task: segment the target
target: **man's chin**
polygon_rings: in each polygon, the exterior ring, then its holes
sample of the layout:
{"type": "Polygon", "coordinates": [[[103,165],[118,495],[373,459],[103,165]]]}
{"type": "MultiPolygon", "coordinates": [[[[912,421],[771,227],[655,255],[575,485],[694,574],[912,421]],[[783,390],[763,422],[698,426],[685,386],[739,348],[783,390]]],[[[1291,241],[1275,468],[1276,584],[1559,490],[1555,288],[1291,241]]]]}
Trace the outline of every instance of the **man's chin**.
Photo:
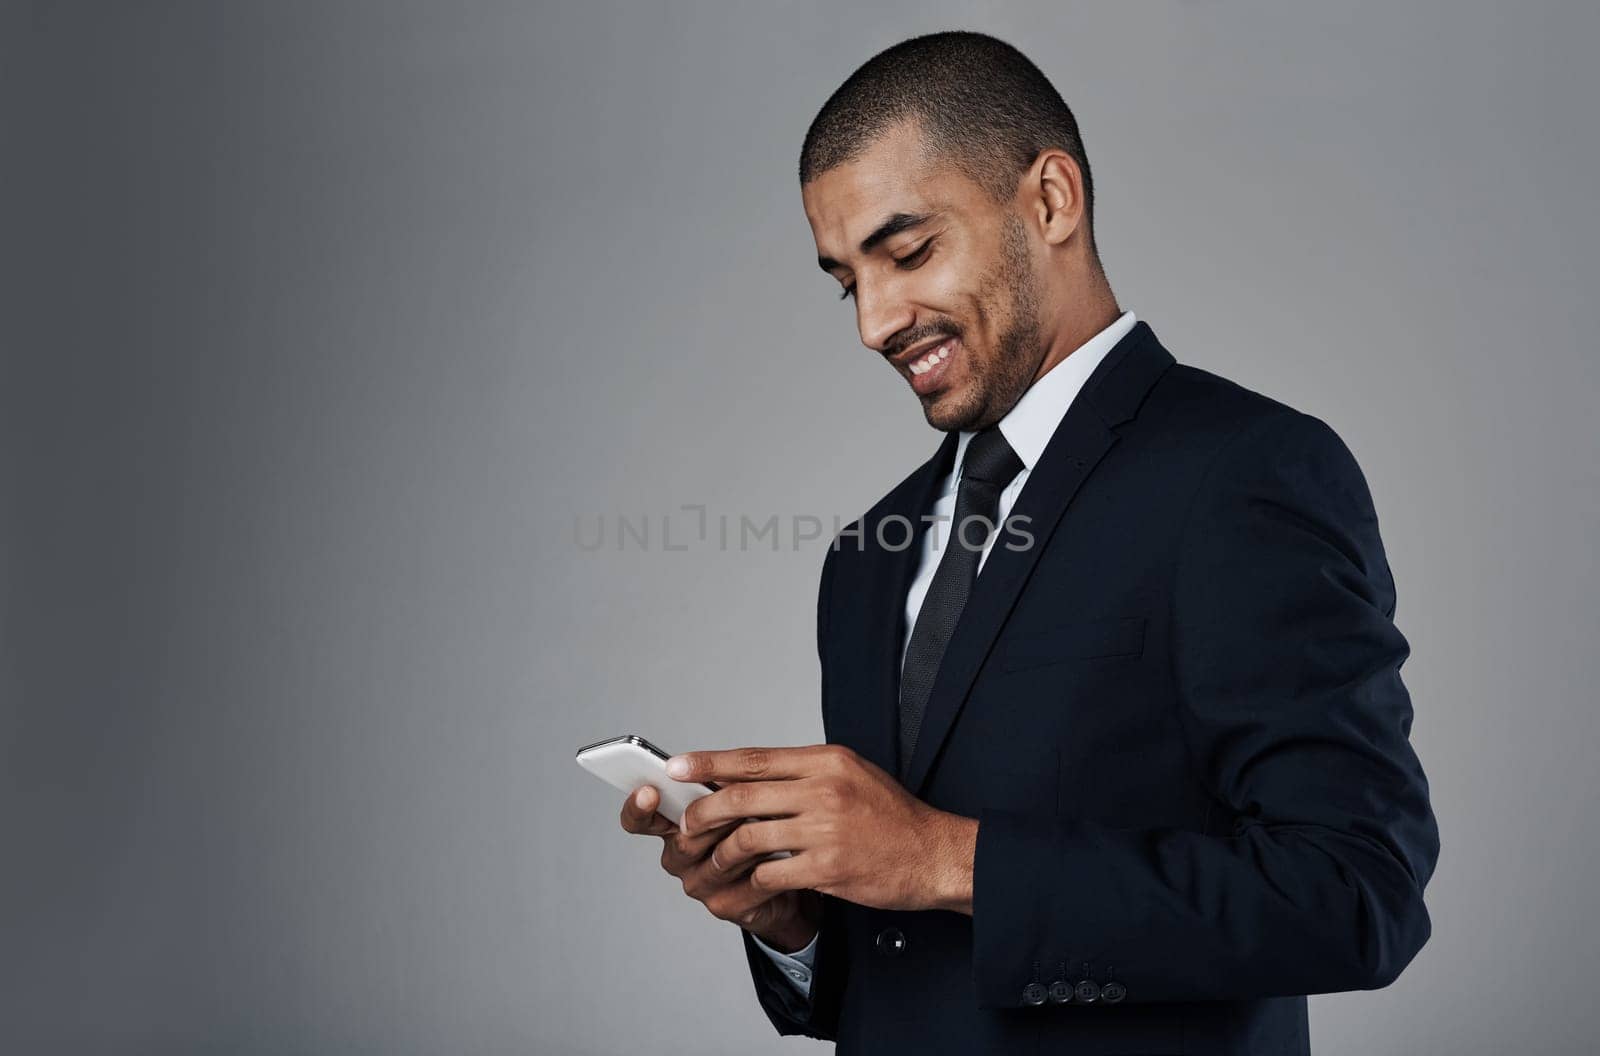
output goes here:
{"type": "Polygon", "coordinates": [[[938,430],[948,432],[977,429],[982,416],[982,402],[966,389],[945,389],[919,398],[928,424],[938,430]]]}

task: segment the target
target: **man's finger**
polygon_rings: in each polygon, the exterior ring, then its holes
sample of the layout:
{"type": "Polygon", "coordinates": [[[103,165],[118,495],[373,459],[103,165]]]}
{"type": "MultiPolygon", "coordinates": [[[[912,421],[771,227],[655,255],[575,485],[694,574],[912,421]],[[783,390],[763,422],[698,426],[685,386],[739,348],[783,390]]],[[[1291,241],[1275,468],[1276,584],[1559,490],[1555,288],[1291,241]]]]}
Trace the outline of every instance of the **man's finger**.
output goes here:
{"type": "Polygon", "coordinates": [[[802,852],[791,857],[758,862],[748,875],[748,882],[755,892],[770,895],[783,890],[797,890],[817,887],[817,879],[812,863],[816,855],[802,852]]]}
{"type": "Polygon", "coordinates": [[[695,836],[709,828],[746,819],[758,819],[790,816],[799,812],[804,806],[810,785],[792,781],[730,783],[690,804],[682,819],[682,831],[695,836]]]}
{"type": "Polygon", "coordinates": [[[835,745],[820,744],[800,747],[750,747],[716,751],[691,752],[671,757],[666,764],[669,777],[681,781],[739,782],[794,779],[815,775],[833,767],[847,750],[835,745]]]}
{"type": "Polygon", "coordinates": [[[709,874],[720,879],[735,875],[752,863],[777,850],[795,850],[802,846],[796,821],[788,819],[745,822],[718,842],[709,855],[709,874]]]}
{"type": "Polygon", "coordinates": [[[710,850],[727,835],[736,823],[729,823],[699,832],[691,836],[677,830],[662,836],[667,845],[666,852],[671,861],[683,867],[697,862],[706,857],[710,850]]]}
{"type": "Polygon", "coordinates": [[[630,833],[650,835],[667,835],[676,831],[677,827],[673,822],[654,811],[660,801],[658,790],[647,784],[635,790],[624,802],[620,817],[622,829],[630,833]]]}

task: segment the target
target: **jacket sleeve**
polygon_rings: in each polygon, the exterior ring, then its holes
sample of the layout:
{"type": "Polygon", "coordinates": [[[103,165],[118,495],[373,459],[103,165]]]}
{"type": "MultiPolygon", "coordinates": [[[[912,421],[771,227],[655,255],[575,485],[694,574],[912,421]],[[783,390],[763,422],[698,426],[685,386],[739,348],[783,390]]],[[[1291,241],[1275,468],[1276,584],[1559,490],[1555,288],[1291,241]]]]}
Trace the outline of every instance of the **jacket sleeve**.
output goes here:
{"type": "Polygon", "coordinates": [[[1240,430],[1214,459],[1192,498],[1175,559],[1169,643],[1176,697],[1193,763],[1212,797],[1232,811],[1211,833],[1169,828],[1127,829],[995,809],[980,814],[974,873],[974,975],[980,1007],[1021,1007],[1036,966],[1086,965],[1102,984],[1114,977],[1127,1003],[1253,998],[1379,988],[1396,979],[1431,933],[1422,893],[1438,857],[1438,836],[1422,768],[1408,741],[1413,712],[1399,670],[1410,648],[1393,622],[1396,598],[1369,491],[1355,459],[1331,428],[1316,418],[1286,409],[1240,430]]]}
{"type": "Polygon", "coordinates": [[[775,961],[757,946],[750,931],[739,929],[760,1006],[780,1035],[804,1035],[824,1040],[836,1040],[846,964],[841,904],[831,896],[822,895],[823,917],[816,943],[816,956],[809,997],[802,995],[784,975],[775,961]]]}
{"type": "MultiPolygon", "coordinates": [[[[805,1035],[823,1040],[835,1040],[848,967],[844,903],[830,895],[821,894],[822,914],[816,946],[809,997],[801,995],[769,955],[760,949],[749,932],[740,928],[743,945],[759,1002],[780,1035],[805,1035]]],[[[817,607],[817,646],[822,669],[821,680],[822,709],[825,728],[828,723],[828,681],[825,645],[833,574],[839,551],[830,545],[822,570],[817,607]]]]}
{"type": "Polygon", "coordinates": [[[815,953],[818,937],[813,937],[807,946],[791,954],[786,954],[772,948],[757,936],[753,938],[757,947],[779,967],[786,979],[801,995],[809,997],[810,983],[810,974],[815,965],[815,953]]]}

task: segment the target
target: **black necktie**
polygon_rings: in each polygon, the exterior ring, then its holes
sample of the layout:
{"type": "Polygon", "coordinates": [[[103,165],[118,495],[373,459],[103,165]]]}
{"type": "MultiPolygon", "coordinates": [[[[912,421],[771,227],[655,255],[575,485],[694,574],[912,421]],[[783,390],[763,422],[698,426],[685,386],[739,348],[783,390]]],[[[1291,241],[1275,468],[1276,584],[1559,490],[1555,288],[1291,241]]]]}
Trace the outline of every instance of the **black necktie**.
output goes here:
{"type": "Polygon", "coordinates": [[[906,775],[926,705],[942,658],[975,580],[982,551],[991,527],[996,523],[1000,493],[1022,468],[1022,462],[997,428],[992,426],[970,439],[963,461],[954,514],[939,564],[918,614],[906,651],[900,681],[900,775],[906,775]]]}

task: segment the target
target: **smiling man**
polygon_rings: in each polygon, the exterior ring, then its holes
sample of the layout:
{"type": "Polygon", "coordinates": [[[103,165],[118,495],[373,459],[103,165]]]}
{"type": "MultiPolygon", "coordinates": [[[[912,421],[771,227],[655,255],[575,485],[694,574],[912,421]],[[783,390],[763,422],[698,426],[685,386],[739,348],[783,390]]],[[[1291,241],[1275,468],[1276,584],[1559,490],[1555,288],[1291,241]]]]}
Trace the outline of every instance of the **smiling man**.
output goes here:
{"type": "Polygon", "coordinates": [[[823,564],[817,614],[825,745],[690,752],[673,760],[672,777],[726,786],[690,806],[681,831],[656,813],[657,790],[642,787],[623,804],[622,827],[663,837],[662,866],[717,917],[738,924],[761,1004],[779,1032],[836,1040],[841,1053],[1307,1053],[1307,994],[1382,987],[1396,979],[1430,934],[1422,895],[1439,851],[1426,780],[1408,741],[1413,711],[1399,672],[1409,646],[1394,624],[1395,593],[1368,487],[1349,450],[1323,421],[1173,358],[1148,325],[1118,307],[1095,247],[1090,169],[1075,119],[1045,76],[1012,46],[975,33],[945,33],[908,40],[869,60],[833,94],[811,125],[802,151],[799,181],[820,264],[854,303],[861,341],[902,375],[943,440],[936,453],[834,541],[823,564]]]}

